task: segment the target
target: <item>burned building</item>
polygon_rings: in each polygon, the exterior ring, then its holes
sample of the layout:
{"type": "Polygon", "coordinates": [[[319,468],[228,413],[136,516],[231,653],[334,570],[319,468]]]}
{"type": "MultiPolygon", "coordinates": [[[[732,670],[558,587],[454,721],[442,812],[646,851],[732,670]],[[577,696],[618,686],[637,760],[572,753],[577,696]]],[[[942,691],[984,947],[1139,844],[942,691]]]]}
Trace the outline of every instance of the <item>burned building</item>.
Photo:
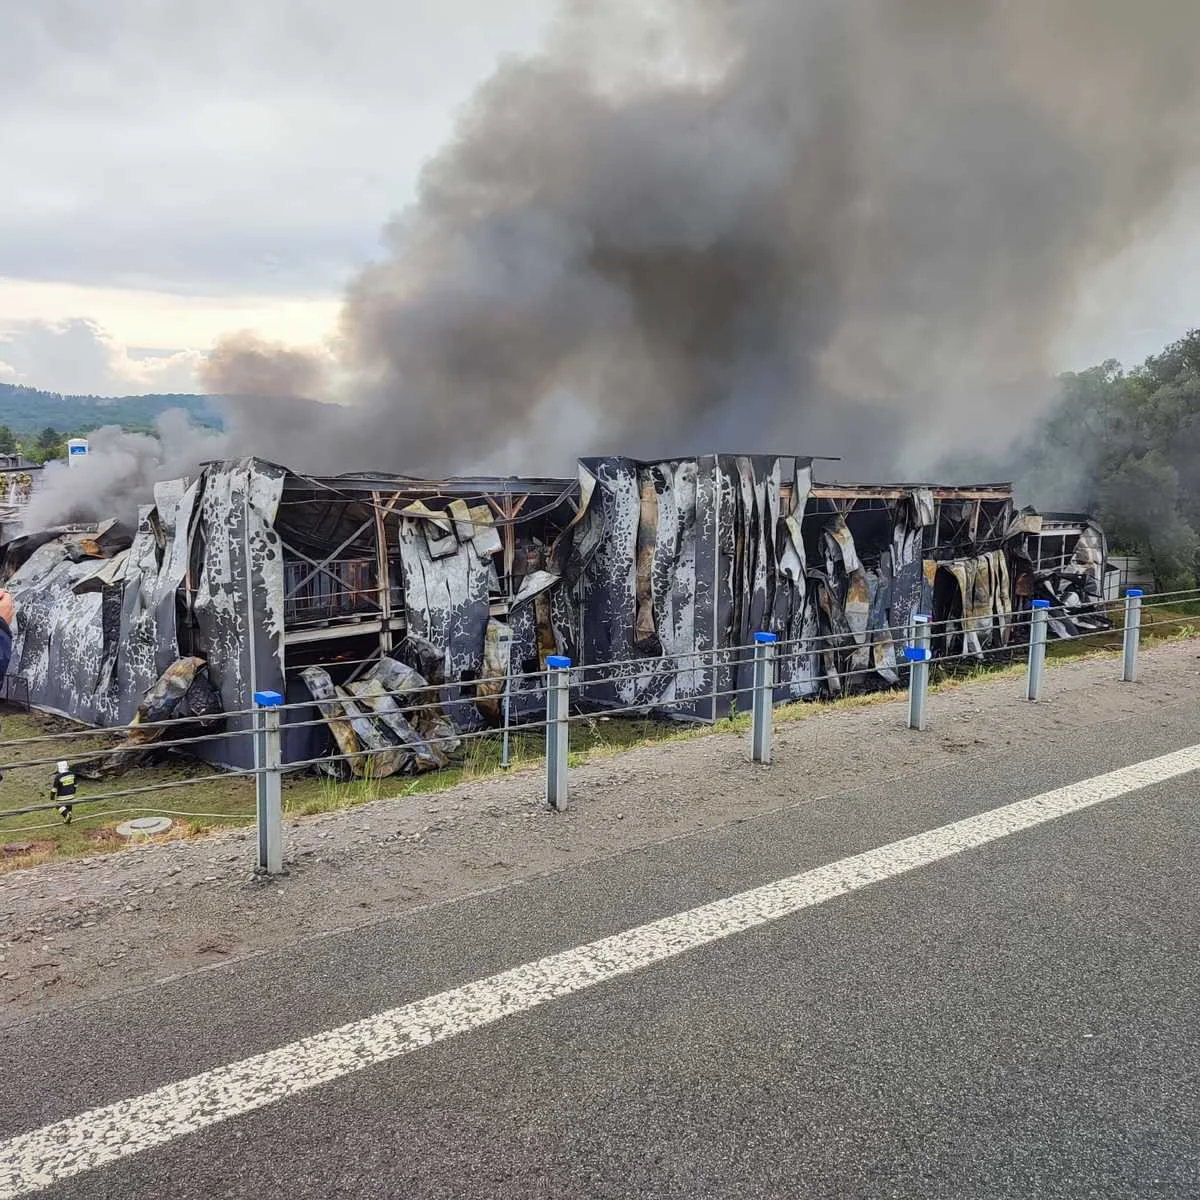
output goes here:
{"type": "Polygon", "coordinates": [[[160,484],[132,530],[116,526],[24,536],[7,545],[4,571],[21,612],[11,670],[27,683],[32,704],[96,725],[127,724],[161,676],[179,660],[203,663],[204,682],[229,716],[225,734],[207,748],[214,762],[247,767],[253,752],[245,713],[255,690],[277,690],[299,706],[286,713],[284,760],[295,764],[356,745],[389,753],[396,768],[436,762],[456,731],[539,717],[546,657],[566,654],[579,669],[575,700],[596,710],[648,712],[683,720],[713,721],[737,706],[751,679],[744,647],[760,629],[781,637],[777,699],[807,699],[899,683],[905,632],[918,611],[934,615],[937,654],[982,657],[1021,638],[1020,613],[1041,594],[1086,620],[1104,598],[1104,535],[1092,522],[1050,544],[1050,524],[1030,510],[1015,511],[1011,488],[821,483],[809,458],[773,455],[714,455],[652,462],[615,457],[580,460],[576,479],[418,479],[380,473],[314,478],[256,459],[210,464],[194,479],[160,484]],[[411,729],[402,709],[423,714],[411,729]]]}

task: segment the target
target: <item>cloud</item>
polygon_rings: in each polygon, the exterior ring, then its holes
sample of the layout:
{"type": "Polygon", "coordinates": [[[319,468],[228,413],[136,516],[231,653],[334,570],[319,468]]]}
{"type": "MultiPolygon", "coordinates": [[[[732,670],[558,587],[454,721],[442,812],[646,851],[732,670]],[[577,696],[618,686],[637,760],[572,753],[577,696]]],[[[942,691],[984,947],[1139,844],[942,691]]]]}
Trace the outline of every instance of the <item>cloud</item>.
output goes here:
{"type": "Polygon", "coordinates": [[[0,324],[0,380],[68,394],[125,395],[151,393],[193,393],[198,391],[197,370],[204,356],[195,351],[129,348],[96,322],[82,317],[54,322],[37,320],[0,324]]]}
{"type": "Polygon", "coordinates": [[[199,7],[191,0],[104,0],[6,0],[0,50],[0,128],[4,149],[0,195],[0,261],[10,277],[177,292],[235,295],[247,291],[280,296],[340,289],[349,274],[377,250],[379,228],[411,195],[423,163],[451,134],[455,110],[502,54],[534,48],[554,0],[444,0],[436,6],[398,0],[210,0],[199,7]]]}
{"type": "Polygon", "coordinates": [[[186,296],[160,292],[33,282],[0,276],[0,329],[32,320],[54,323],[83,316],[110,331],[117,339],[134,346],[206,348],[232,330],[253,329],[262,337],[316,343],[325,338],[336,323],[341,301],[340,291],[320,296],[281,297],[244,293],[234,297],[219,297],[193,292],[186,296]]]}

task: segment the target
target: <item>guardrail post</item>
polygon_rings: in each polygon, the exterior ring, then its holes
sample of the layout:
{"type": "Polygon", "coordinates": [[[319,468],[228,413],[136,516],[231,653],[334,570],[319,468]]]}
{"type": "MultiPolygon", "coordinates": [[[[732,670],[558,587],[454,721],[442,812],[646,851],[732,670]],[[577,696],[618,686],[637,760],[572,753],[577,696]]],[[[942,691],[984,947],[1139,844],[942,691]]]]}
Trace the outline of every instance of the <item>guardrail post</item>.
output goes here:
{"type": "Polygon", "coordinates": [[[1036,599],[1032,603],[1027,685],[1027,699],[1031,702],[1036,702],[1040,699],[1041,685],[1045,658],[1049,601],[1036,599]]]}
{"type": "Polygon", "coordinates": [[[1122,680],[1126,682],[1135,682],[1137,677],[1137,660],[1140,641],[1141,618],[1143,589],[1128,589],[1125,598],[1124,631],[1124,659],[1122,680]]]}
{"type": "Polygon", "coordinates": [[[568,755],[569,681],[571,659],[559,656],[549,656],[547,660],[548,674],[547,688],[546,767],[546,800],[550,808],[559,812],[565,811],[568,803],[568,755]]]}
{"type": "Polygon", "coordinates": [[[925,706],[928,686],[930,650],[930,617],[926,615],[914,615],[913,644],[905,647],[905,657],[910,664],[908,728],[922,732],[926,729],[925,706]]]}
{"type": "Polygon", "coordinates": [[[506,676],[502,702],[502,714],[503,720],[501,754],[500,767],[506,771],[510,765],[510,720],[511,716],[510,689],[510,677],[506,676]]]}
{"type": "Polygon", "coordinates": [[[777,636],[773,633],[759,632],[754,635],[753,684],[751,712],[751,756],[753,762],[767,764],[771,763],[773,698],[777,636]]]}
{"type": "Polygon", "coordinates": [[[257,839],[257,871],[272,875],[282,874],[283,869],[281,782],[281,765],[280,708],[284,698],[275,691],[254,692],[256,731],[256,749],[255,760],[257,839]]]}

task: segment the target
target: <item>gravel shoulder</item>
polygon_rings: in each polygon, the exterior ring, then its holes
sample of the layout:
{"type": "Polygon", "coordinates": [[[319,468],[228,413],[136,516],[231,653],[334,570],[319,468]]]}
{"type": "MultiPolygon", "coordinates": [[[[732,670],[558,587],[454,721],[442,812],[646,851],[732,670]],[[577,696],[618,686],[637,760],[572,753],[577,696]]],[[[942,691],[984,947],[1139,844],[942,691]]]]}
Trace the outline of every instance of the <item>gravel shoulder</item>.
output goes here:
{"type": "Polygon", "coordinates": [[[0,1025],[210,966],[317,934],[351,927],[779,809],[870,784],[883,760],[892,776],[908,776],[1019,745],[1026,739],[1064,737],[1085,725],[1122,718],[1151,720],[1157,706],[1194,697],[1200,672],[1200,641],[1178,641],[1142,651],[1138,685],[1117,685],[1114,658],[1108,655],[1055,664],[1047,676],[1048,703],[1030,705],[1021,698],[1022,680],[1008,674],[942,690],[930,699],[931,731],[921,736],[906,730],[903,696],[860,707],[811,709],[776,726],[774,766],[751,766],[744,734],[719,733],[631,749],[571,770],[571,809],[562,815],[545,811],[538,769],[474,781],[444,792],[376,802],[336,813],[286,822],[287,875],[276,881],[254,880],[252,831],[237,830],[188,841],[129,848],[112,855],[53,863],[0,875],[0,1025]]]}

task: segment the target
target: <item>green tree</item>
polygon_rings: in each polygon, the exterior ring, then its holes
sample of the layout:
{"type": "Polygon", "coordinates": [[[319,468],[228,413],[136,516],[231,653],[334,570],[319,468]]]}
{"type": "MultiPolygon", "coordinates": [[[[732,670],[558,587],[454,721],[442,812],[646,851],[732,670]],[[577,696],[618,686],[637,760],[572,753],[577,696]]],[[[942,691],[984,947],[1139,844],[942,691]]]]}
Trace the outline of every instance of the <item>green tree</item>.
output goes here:
{"type": "Polygon", "coordinates": [[[1122,461],[1100,484],[1095,509],[1113,542],[1133,550],[1145,559],[1162,590],[1190,588],[1195,583],[1197,554],[1200,549],[1200,539],[1182,511],[1183,490],[1178,470],[1155,449],[1122,461]]]}
{"type": "Polygon", "coordinates": [[[0,453],[5,454],[15,454],[18,448],[16,438],[12,430],[6,425],[0,425],[0,453]]]}
{"type": "Polygon", "coordinates": [[[1103,523],[1113,549],[1143,557],[1163,589],[1191,587],[1200,579],[1200,331],[1193,331],[1128,372],[1112,360],[1089,370],[1061,376],[1059,398],[1051,411],[1017,450],[1019,492],[1044,509],[1067,508],[1091,512],[1103,523]]]}
{"type": "Polygon", "coordinates": [[[36,445],[36,450],[42,462],[55,458],[65,456],[65,439],[54,427],[47,426],[39,433],[36,445]]]}

